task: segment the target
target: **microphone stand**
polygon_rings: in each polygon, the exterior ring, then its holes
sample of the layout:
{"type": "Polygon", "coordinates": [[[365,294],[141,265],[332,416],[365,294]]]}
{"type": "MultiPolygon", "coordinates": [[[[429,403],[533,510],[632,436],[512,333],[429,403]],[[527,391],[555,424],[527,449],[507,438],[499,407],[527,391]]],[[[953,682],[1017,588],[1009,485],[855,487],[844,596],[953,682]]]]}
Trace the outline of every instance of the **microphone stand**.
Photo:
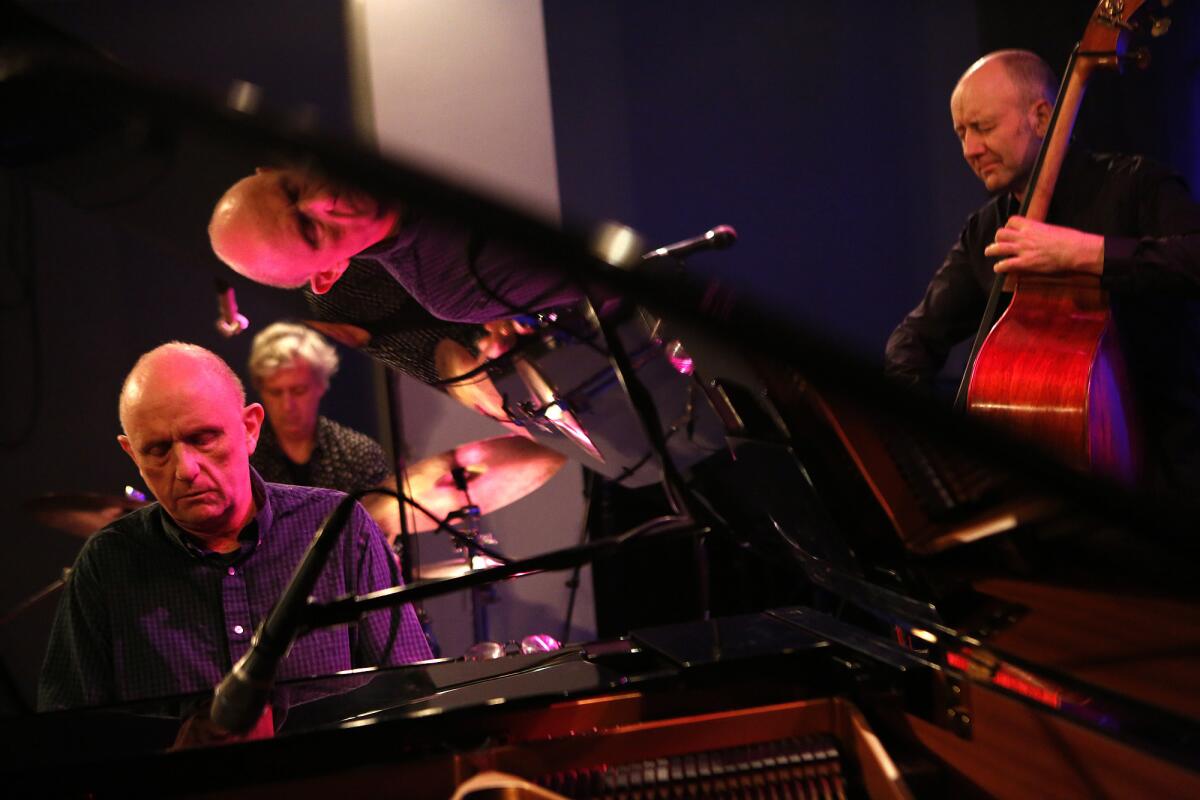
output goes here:
{"type": "Polygon", "coordinates": [[[269,696],[279,662],[284,658],[298,635],[308,629],[306,608],[310,594],[342,530],[348,521],[359,498],[373,492],[394,494],[434,520],[440,530],[444,530],[461,543],[482,552],[508,567],[511,561],[463,535],[404,493],[384,488],[371,488],[346,495],[323,521],[282,595],[256,631],[248,650],[216,688],[210,708],[210,718],[220,729],[232,733],[245,733],[255,725],[269,696]]]}
{"type": "Polygon", "coordinates": [[[244,733],[253,727],[267,702],[279,662],[285,657],[301,629],[305,606],[326,561],[357,502],[356,493],[344,497],[322,523],[282,595],[255,633],[250,647],[214,691],[210,714],[212,721],[220,728],[233,733],[244,733]]]}
{"type": "MultiPolygon", "coordinates": [[[[479,518],[480,510],[471,498],[465,469],[459,465],[451,468],[451,475],[455,485],[466,501],[466,505],[459,512],[464,521],[466,530],[465,534],[467,542],[463,548],[468,568],[473,569],[482,534],[479,518]]],[[[487,605],[495,600],[494,586],[471,588],[471,595],[473,631],[474,640],[476,644],[490,640],[487,605]]]]}

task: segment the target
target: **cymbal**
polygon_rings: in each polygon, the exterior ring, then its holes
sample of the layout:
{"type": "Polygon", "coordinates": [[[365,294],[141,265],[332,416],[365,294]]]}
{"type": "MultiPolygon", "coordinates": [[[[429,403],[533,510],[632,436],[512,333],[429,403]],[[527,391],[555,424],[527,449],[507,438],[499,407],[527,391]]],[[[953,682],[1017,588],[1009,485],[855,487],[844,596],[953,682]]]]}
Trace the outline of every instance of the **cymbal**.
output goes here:
{"type": "Polygon", "coordinates": [[[133,509],[145,506],[146,502],[120,496],[89,492],[74,493],[49,493],[27,500],[22,506],[38,523],[82,538],[86,538],[133,509]]]}
{"type": "MultiPolygon", "coordinates": [[[[478,506],[481,514],[487,514],[502,508],[532,492],[551,478],[562,466],[566,459],[560,454],[519,435],[508,435],[472,442],[409,465],[407,493],[440,519],[470,504],[478,506]],[[455,480],[455,468],[460,469],[467,491],[460,490],[455,480]]],[[[417,510],[412,515],[414,532],[435,530],[435,522],[417,510]]]]}
{"type": "Polygon", "coordinates": [[[436,580],[457,577],[476,571],[502,565],[502,562],[493,559],[485,555],[477,554],[469,566],[464,558],[459,558],[419,565],[413,577],[422,580],[436,580]]]}

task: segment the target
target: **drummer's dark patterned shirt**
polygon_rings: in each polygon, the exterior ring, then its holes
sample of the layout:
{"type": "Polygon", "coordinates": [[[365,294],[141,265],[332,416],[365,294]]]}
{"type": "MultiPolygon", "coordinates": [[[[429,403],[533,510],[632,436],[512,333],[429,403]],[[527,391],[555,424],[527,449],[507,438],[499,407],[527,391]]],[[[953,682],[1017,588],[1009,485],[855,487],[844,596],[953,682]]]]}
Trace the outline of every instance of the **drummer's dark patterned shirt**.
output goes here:
{"type": "MultiPolygon", "coordinates": [[[[39,684],[38,707],[43,710],[97,705],[210,691],[249,647],[253,632],[282,593],[322,521],[344,496],[338,492],[265,483],[251,470],[258,514],[243,532],[240,550],[230,554],[211,553],[178,527],[156,502],[131,513],[89,538],[77,558],[59,603],[39,684]]],[[[322,628],[301,635],[278,669],[278,679],[321,676],[352,668],[415,662],[432,656],[411,606],[370,613],[354,625],[322,628]]],[[[377,526],[360,505],[336,544],[312,594],[323,602],[351,592],[359,594],[400,584],[398,569],[377,526]]]]}
{"type": "Polygon", "coordinates": [[[265,481],[326,488],[349,493],[377,486],[391,474],[392,470],[380,445],[366,435],[339,424],[322,416],[318,417],[314,448],[308,462],[302,465],[292,462],[282,450],[270,424],[262,426],[259,442],[250,462],[265,481]]]}

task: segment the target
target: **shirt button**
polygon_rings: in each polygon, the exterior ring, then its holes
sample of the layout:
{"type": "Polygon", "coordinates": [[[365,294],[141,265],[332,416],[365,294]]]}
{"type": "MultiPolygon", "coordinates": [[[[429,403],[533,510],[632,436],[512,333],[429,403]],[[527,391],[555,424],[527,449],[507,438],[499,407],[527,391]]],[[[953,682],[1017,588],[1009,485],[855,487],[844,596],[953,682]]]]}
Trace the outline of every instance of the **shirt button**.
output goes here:
{"type": "Polygon", "coordinates": [[[236,575],[236,571],[234,567],[229,567],[227,571],[228,576],[232,576],[236,575]]]}
{"type": "Polygon", "coordinates": [[[243,626],[239,625],[235,625],[233,628],[234,634],[242,634],[244,630],[243,626]]]}

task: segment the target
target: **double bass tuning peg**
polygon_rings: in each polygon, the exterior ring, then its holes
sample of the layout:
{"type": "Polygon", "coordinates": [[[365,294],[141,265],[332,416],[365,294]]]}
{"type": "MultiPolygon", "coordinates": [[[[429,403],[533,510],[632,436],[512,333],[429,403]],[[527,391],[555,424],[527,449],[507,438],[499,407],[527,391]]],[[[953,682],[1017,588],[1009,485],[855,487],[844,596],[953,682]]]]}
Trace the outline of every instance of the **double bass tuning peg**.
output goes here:
{"type": "MultiPolygon", "coordinates": [[[[1171,24],[1171,19],[1168,17],[1162,17],[1158,18],[1154,18],[1152,22],[1150,33],[1152,37],[1159,37],[1167,33],[1171,24]]],[[[1163,3],[1164,7],[1169,4],[1169,0],[1163,3]]]]}

